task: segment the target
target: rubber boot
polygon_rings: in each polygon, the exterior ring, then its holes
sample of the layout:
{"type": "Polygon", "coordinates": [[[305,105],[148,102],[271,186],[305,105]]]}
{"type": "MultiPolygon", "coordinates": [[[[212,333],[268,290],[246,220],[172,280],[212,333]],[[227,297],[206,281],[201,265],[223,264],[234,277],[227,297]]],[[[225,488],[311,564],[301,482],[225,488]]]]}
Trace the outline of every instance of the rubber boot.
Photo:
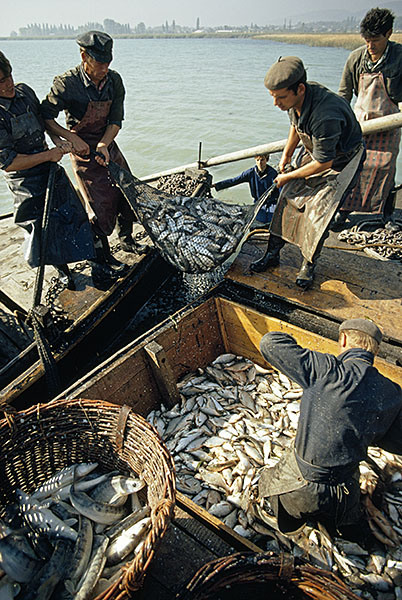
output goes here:
{"type": "Polygon", "coordinates": [[[101,241],[103,252],[104,260],[107,264],[113,271],[122,275],[126,273],[130,269],[129,265],[118,260],[112,255],[107,237],[104,235],[100,235],[99,237],[101,241]]]}
{"type": "Polygon", "coordinates": [[[132,235],[133,220],[125,217],[121,213],[117,217],[117,226],[116,226],[120,244],[121,250],[132,253],[136,253],[137,247],[132,235]]]}
{"type": "Polygon", "coordinates": [[[114,282],[124,275],[125,271],[124,272],[117,270],[107,263],[104,248],[104,244],[101,238],[106,237],[98,234],[94,234],[95,259],[87,261],[91,268],[91,274],[94,286],[99,289],[104,290],[108,289],[114,282]]]}
{"type": "Polygon", "coordinates": [[[335,214],[333,218],[329,227],[330,230],[335,232],[339,232],[345,229],[346,227],[346,222],[348,217],[350,213],[350,211],[342,211],[338,210],[335,214]]]}
{"type": "Polygon", "coordinates": [[[264,256],[260,259],[250,264],[250,270],[253,272],[262,272],[271,267],[277,266],[280,260],[279,255],[281,249],[285,243],[282,239],[278,237],[271,234],[269,240],[264,256]]]}
{"type": "Polygon", "coordinates": [[[68,289],[73,291],[76,290],[76,286],[72,276],[72,274],[67,264],[62,264],[54,266],[58,274],[58,280],[68,289]]]}
{"type": "Polygon", "coordinates": [[[303,258],[303,262],[301,268],[298,273],[296,279],[296,284],[304,290],[309,289],[312,285],[314,280],[315,270],[315,262],[310,262],[303,258]]]}

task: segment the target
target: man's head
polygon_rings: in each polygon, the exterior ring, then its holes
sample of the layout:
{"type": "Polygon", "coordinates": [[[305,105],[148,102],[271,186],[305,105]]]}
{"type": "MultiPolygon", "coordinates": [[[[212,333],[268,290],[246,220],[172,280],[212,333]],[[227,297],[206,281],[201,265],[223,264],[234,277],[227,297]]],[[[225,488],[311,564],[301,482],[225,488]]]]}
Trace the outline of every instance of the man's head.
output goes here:
{"type": "Polygon", "coordinates": [[[0,97],[9,98],[13,98],[15,95],[15,89],[12,74],[12,68],[10,63],[4,54],[0,50],[0,97]]]}
{"type": "Polygon", "coordinates": [[[361,348],[370,352],[377,354],[382,338],[382,332],[372,320],[361,318],[345,320],[339,327],[339,343],[342,349],[344,350],[352,348],[361,348]]]}
{"type": "Polygon", "coordinates": [[[76,41],[80,47],[81,57],[83,62],[85,71],[93,82],[98,85],[107,74],[109,65],[113,57],[112,53],[113,41],[109,35],[103,32],[97,31],[89,31],[78,37],[76,41]]]}
{"type": "Polygon", "coordinates": [[[273,98],[274,105],[284,111],[292,108],[299,110],[303,103],[306,89],[305,85],[307,80],[305,67],[300,58],[292,56],[280,57],[277,62],[272,65],[265,76],[264,84],[273,98]]]}
{"type": "Polygon", "coordinates": [[[360,24],[360,32],[365,41],[369,53],[371,58],[375,62],[381,58],[386,48],[389,39],[392,33],[394,18],[394,14],[388,9],[374,8],[367,12],[360,24]]]}
{"type": "Polygon", "coordinates": [[[269,154],[264,154],[260,155],[256,155],[255,158],[256,164],[259,171],[262,172],[264,171],[267,165],[269,158],[269,154]]]}

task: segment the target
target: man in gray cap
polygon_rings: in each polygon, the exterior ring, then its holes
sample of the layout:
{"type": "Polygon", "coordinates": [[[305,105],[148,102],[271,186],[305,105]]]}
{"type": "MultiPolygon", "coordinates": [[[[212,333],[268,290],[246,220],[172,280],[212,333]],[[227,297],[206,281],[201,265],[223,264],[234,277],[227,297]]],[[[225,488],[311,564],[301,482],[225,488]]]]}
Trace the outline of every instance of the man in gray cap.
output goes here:
{"type": "Polygon", "coordinates": [[[361,519],[359,477],[359,462],[366,459],[368,446],[380,445],[400,413],[402,405],[402,392],[400,386],[380,374],[373,365],[382,337],[380,329],[370,320],[358,318],[344,321],[339,328],[339,356],[317,352],[301,347],[291,335],[277,331],[264,334],[260,344],[261,353],[266,360],[303,388],[298,426],[294,445],[286,450],[278,464],[263,471],[259,483],[259,493],[262,503],[258,511],[261,518],[270,521],[267,511],[273,510],[281,531],[291,533],[303,526],[308,518],[318,519],[333,531],[344,526],[356,524],[361,519]],[[270,502],[262,500],[268,497],[270,502]]]}
{"type": "Polygon", "coordinates": [[[128,266],[116,260],[111,254],[107,238],[112,232],[115,226],[117,216],[118,230],[122,250],[135,252],[135,244],[131,236],[134,214],[117,186],[114,186],[105,167],[110,160],[129,170],[127,162],[116,144],[115,139],[122,125],[124,111],[123,106],[125,92],[122,80],[119,74],[109,68],[112,57],[113,40],[108,34],[98,31],[89,31],[78,37],[77,42],[80,48],[81,64],[54,79],[53,85],[45,100],[41,104],[41,113],[49,130],[70,142],[73,149],[71,156],[72,164],[81,193],[92,213],[91,219],[95,240],[96,257],[93,267],[93,273],[100,283],[114,280],[126,272],[128,266]],[[54,120],[63,109],[66,115],[66,128],[54,120]]]}
{"type": "Polygon", "coordinates": [[[279,164],[280,173],[275,180],[281,191],[277,207],[272,221],[270,240],[264,257],[251,265],[251,271],[260,272],[279,264],[279,252],[286,241],[296,244],[302,252],[303,262],[295,283],[303,289],[308,289],[313,283],[315,265],[334,215],[353,187],[364,159],[364,152],[361,129],[351,108],[345,100],[318,83],[307,81],[305,68],[300,58],[290,56],[280,58],[267,72],[264,83],[278,108],[288,111],[291,124],[287,142],[279,164]],[[300,141],[302,146],[295,165],[291,165],[293,155],[300,141]]]}

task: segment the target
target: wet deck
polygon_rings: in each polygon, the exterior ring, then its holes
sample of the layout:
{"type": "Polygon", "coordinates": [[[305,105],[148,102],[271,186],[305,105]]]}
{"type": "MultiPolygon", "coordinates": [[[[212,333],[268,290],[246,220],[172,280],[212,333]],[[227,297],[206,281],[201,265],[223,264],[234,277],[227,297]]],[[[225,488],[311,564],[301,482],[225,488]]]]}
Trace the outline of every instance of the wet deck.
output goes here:
{"type": "MultiPolygon", "coordinates": [[[[338,240],[338,234],[331,233],[317,263],[315,282],[311,290],[303,291],[295,285],[296,275],[301,265],[302,257],[297,247],[287,243],[282,250],[280,265],[261,273],[252,273],[249,268],[250,263],[262,256],[268,237],[261,234],[252,238],[244,244],[241,251],[226,275],[226,279],[240,283],[271,296],[285,298],[300,308],[311,310],[340,321],[361,316],[373,319],[382,329],[386,337],[402,344],[401,300],[402,296],[402,263],[398,261],[383,261],[370,257],[362,251],[354,251],[352,246],[338,240]]],[[[398,219],[402,211],[398,210],[398,219]]]]}
{"type": "MultiPolygon", "coordinates": [[[[21,247],[24,237],[24,233],[22,229],[14,224],[12,217],[0,220],[0,252],[1,274],[1,290],[26,312],[32,307],[36,273],[36,269],[30,268],[24,259],[21,247]]],[[[70,319],[75,320],[103,297],[105,292],[94,287],[91,279],[89,266],[84,262],[70,265],[73,271],[73,277],[77,287],[77,291],[63,290],[59,296],[60,307],[67,312],[70,319]]],[[[125,262],[134,268],[143,260],[144,255],[140,255],[129,253],[120,250],[113,254],[118,259],[125,262]]],[[[51,283],[57,274],[53,266],[46,266],[42,297],[43,301],[51,283]]],[[[134,234],[144,230],[140,225],[134,224],[134,234]]],[[[112,248],[117,239],[112,237],[111,240],[112,248]]]]}

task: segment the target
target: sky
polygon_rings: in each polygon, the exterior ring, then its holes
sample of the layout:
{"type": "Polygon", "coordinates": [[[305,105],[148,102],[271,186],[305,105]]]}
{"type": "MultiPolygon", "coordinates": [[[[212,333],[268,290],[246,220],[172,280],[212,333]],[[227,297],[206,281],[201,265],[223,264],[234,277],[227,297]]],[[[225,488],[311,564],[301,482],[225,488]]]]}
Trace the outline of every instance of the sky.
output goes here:
{"type": "MultiPolygon", "coordinates": [[[[75,26],[82,25],[88,22],[102,22],[106,17],[122,23],[129,23],[132,28],[140,22],[144,22],[146,26],[155,26],[175,20],[176,24],[194,27],[199,16],[201,26],[242,25],[253,23],[260,25],[271,24],[281,24],[285,18],[300,16],[302,6],[305,13],[317,10],[334,8],[334,4],[320,0],[283,0],[279,3],[275,0],[205,0],[201,2],[193,0],[124,0],[99,0],[93,1],[71,0],[60,2],[60,0],[16,0],[4,3],[0,23],[0,36],[8,36],[12,30],[18,32],[19,28],[31,23],[68,24],[75,26]]],[[[367,1],[363,0],[337,0],[335,5],[337,10],[345,10],[345,14],[351,14],[351,7],[354,12],[365,11],[378,4],[376,0],[367,1]]]]}

